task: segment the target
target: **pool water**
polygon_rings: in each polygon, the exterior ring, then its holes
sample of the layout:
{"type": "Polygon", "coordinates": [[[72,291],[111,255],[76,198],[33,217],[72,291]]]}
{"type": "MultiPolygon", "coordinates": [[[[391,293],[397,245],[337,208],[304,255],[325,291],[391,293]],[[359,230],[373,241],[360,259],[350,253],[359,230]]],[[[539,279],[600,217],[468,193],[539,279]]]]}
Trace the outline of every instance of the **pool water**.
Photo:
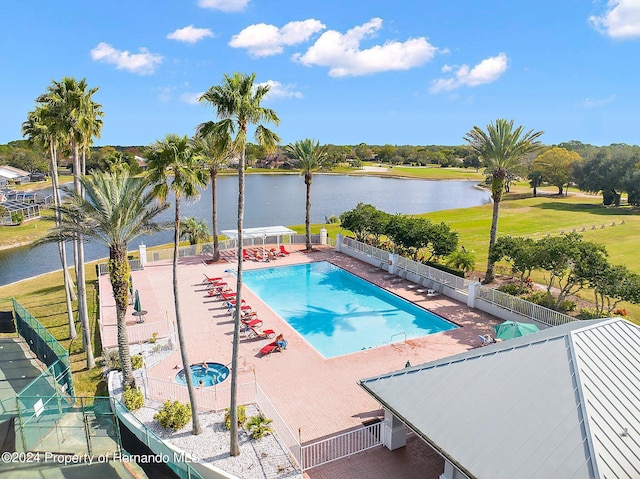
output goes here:
{"type": "MultiPolygon", "coordinates": [[[[228,367],[222,364],[213,362],[207,362],[207,368],[205,368],[203,364],[195,364],[190,366],[194,387],[198,387],[201,379],[203,382],[203,387],[209,387],[222,382],[228,377],[229,373],[228,367]]],[[[175,377],[176,382],[180,384],[186,385],[186,380],[185,371],[181,370],[175,377]]]]}
{"type": "Polygon", "coordinates": [[[411,339],[457,328],[457,326],[430,312],[342,269],[328,262],[314,263],[245,271],[243,275],[243,282],[318,351],[326,358],[330,358],[406,339],[411,339]]]}

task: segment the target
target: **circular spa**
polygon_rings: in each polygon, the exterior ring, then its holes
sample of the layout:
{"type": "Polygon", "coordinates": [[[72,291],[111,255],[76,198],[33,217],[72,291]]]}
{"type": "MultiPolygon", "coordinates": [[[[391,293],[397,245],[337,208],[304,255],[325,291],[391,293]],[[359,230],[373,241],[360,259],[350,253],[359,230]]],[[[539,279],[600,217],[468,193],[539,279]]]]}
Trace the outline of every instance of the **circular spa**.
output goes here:
{"type": "MultiPolygon", "coordinates": [[[[192,380],[193,380],[194,387],[198,387],[202,380],[202,387],[211,387],[224,381],[229,375],[229,368],[223,364],[212,362],[206,362],[207,367],[205,368],[204,364],[195,364],[190,366],[192,380]]],[[[186,378],[185,371],[181,370],[175,377],[176,382],[180,384],[186,385],[186,378]]]]}

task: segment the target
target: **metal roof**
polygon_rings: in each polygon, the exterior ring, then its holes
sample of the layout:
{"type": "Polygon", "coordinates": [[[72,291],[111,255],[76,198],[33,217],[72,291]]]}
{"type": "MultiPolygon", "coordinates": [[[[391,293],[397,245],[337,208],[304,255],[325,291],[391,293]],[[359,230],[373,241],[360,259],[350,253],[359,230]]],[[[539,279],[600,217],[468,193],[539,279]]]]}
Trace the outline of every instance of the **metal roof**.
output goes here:
{"type": "Polygon", "coordinates": [[[475,478],[541,478],[557,477],[590,478],[599,477],[636,478],[640,475],[640,328],[621,318],[606,320],[579,321],[547,329],[537,333],[466,352],[458,355],[360,381],[361,386],[377,399],[464,473],[475,478]]]}
{"type": "MultiPolygon", "coordinates": [[[[271,227],[243,228],[243,238],[261,238],[269,236],[280,236],[297,234],[295,231],[283,226],[269,226],[271,227]]],[[[238,237],[238,231],[237,230],[224,230],[220,232],[231,239],[236,240],[238,237]]]]}

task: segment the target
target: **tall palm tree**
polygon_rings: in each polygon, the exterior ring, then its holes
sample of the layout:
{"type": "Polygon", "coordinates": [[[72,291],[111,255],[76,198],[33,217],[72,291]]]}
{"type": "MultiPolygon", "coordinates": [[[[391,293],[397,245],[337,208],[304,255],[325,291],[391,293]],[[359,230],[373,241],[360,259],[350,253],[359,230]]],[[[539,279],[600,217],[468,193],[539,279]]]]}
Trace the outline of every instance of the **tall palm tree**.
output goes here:
{"type": "MultiPolygon", "coordinates": [[[[525,133],[523,125],[513,129],[514,120],[497,119],[495,123],[488,124],[486,132],[476,126],[463,137],[468,142],[473,150],[485,163],[487,173],[491,175],[491,191],[493,203],[493,211],[490,235],[489,252],[496,241],[500,203],[503,196],[507,174],[519,166],[524,156],[538,149],[542,146],[538,139],[544,132],[531,130],[525,133]]],[[[494,278],[494,264],[489,254],[486,274],[484,282],[489,284],[494,278]]]]}
{"type": "MultiPolygon", "coordinates": [[[[47,87],[47,92],[39,97],[37,102],[49,105],[58,123],[57,127],[64,135],[64,140],[68,149],[72,153],[74,169],[74,186],[77,194],[82,195],[82,184],[80,180],[84,171],[80,161],[80,148],[88,145],[92,136],[99,134],[102,124],[100,119],[103,114],[101,106],[93,101],[92,96],[98,91],[97,87],[89,89],[85,78],[79,81],[72,77],[64,77],[59,81],[54,81],[47,87]]],[[[95,364],[90,337],[86,291],[86,281],[84,263],[84,247],[80,233],[74,242],[76,274],[78,295],[78,311],[83,330],[83,341],[87,357],[87,368],[93,368],[95,364]]]]}
{"type": "MultiPolygon", "coordinates": [[[[180,212],[181,200],[183,196],[188,200],[197,198],[199,194],[198,188],[206,185],[206,175],[197,163],[199,159],[195,153],[194,144],[185,136],[181,137],[170,133],[162,140],[158,141],[153,145],[147,162],[149,182],[154,185],[153,191],[159,198],[166,199],[170,191],[174,191],[175,199],[173,272],[173,286],[176,323],[184,371],[189,371],[190,364],[183,333],[180,309],[177,271],[180,230],[180,212]]],[[[186,374],[186,378],[192,413],[193,435],[201,434],[194,385],[190,374],[186,374]]]]}
{"type": "MultiPolygon", "coordinates": [[[[237,287],[236,298],[237,304],[241,304],[242,284],[242,257],[241,250],[243,242],[244,184],[245,157],[247,138],[247,129],[249,125],[256,125],[254,136],[258,144],[264,147],[267,152],[274,151],[280,139],[277,135],[262,124],[264,122],[279,124],[279,118],[274,110],[262,107],[262,103],[269,91],[269,85],[254,85],[255,74],[248,75],[236,72],[232,75],[224,75],[222,84],[210,87],[200,98],[201,102],[207,103],[216,109],[217,122],[211,121],[198,125],[198,131],[203,136],[212,135],[217,138],[231,138],[232,150],[239,154],[238,173],[238,207],[237,226],[238,240],[237,287]]],[[[230,423],[230,456],[236,456],[240,454],[238,439],[237,408],[237,377],[239,353],[240,308],[236,308],[234,319],[234,327],[231,378],[230,423]]]]}
{"type": "Polygon", "coordinates": [[[118,348],[123,374],[123,386],[135,387],[126,327],[126,312],[128,303],[129,267],[127,252],[129,242],[139,236],[157,231],[166,226],[154,222],[154,218],[170,206],[166,203],[160,203],[152,193],[148,192],[144,181],[130,176],[127,172],[97,172],[80,179],[87,198],[73,190],[67,189],[68,195],[64,203],[53,208],[59,218],[56,227],[34,244],[73,240],[79,235],[85,238],[107,246],[109,250],[109,259],[108,268],[114,297],[116,304],[118,348]]]}
{"type": "Polygon", "coordinates": [[[301,170],[300,175],[304,176],[304,180],[306,187],[306,215],[305,219],[306,245],[306,250],[310,252],[312,249],[310,229],[310,218],[311,204],[310,195],[313,172],[318,170],[326,164],[327,158],[327,150],[326,146],[320,146],[319,141],[315,141],[310,139],[305,139],[286,146],[285,150],[297,159],[297,165],[301,170]]]}
{"type": "Polygon", "coordinates": [[[211,187],[212,214],[213,260],[214,262],[220,259],[219,239],[217,232],[217,176],[221,168],[227,165],[235,154],[232,148],[230,137],[215,137],[212,135],[202,136],[197,134],[196,143],[200,153],[209,172],[211,187]]]}
{"type": "MultiPolygon", "coordinates": [[[[49,151],[54,205],[60,206],[61,202],[57,157],[57,145],[60,139],[60,132],[56,130],[56,123],[50,110],[46,105],[36,106],[34,111],[29,112],[27,120],[22,125],[22,134],[27,137],[31,144],[49,151]]],[[[57,245],[61,262],[68,320],[69,334],[70,339],[75,339],[77,335],[73,313],[72,301],[77,300],[69,273],[66,252],[63,241],[59,241],[57,245]]],[[[56,212],[56,225],[60,225],[60,217],[56,212]]]]}

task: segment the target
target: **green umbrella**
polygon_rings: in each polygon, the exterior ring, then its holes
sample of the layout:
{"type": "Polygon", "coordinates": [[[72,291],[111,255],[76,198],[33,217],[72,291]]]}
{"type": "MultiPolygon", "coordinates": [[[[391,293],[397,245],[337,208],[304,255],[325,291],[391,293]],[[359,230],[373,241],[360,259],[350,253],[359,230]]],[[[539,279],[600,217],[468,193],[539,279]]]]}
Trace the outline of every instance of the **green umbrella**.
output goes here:
{"type": "Polygon", "coordinates": [[[134,298],[135,296],[134,305],[134,310],[137,312],[141,312],[142,310],[138,290],[135,290],[134,298]]]}
{"type": "MultiPolygon", "coordinates": [[[[133,288],[133,282],[131,274],[130,274],[128,279],[130,298],[132,298],[133,298],[134,289],[133,288]]],[[[131,299],[130,300],[129,304],[131,304],[131,299]]]]}
{"type": "Polygon", "coordinates": [[[494,326],[494,329],[496,333],[496,338],[504,340],[513,339],[513,338],[523,336],[539,331],[539,328],[535,324],[523,323],[512,321],[506,321],[501,324],[494,326]]]}

